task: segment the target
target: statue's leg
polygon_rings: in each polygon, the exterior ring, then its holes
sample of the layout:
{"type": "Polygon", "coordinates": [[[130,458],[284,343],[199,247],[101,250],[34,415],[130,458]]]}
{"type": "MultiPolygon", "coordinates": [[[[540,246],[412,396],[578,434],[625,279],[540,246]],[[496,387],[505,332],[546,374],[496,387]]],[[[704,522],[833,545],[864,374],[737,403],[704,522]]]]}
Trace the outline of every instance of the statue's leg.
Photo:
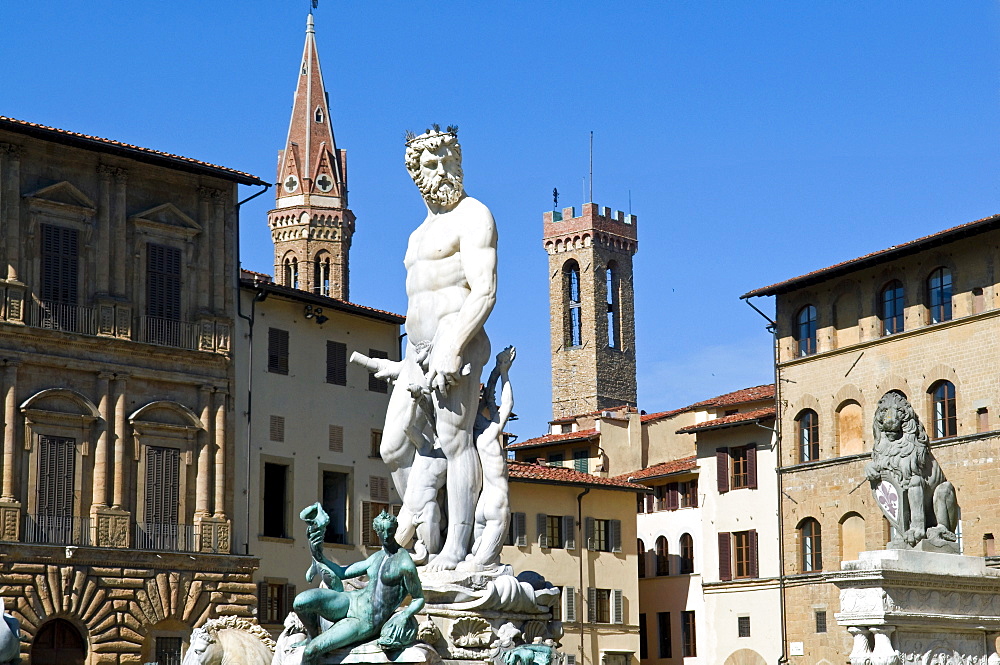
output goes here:
{"type": "Polygon", "coordinates": [[[908,488],[907,493],[907,498],[910,507],[909,524],[903,536],[906,543],[912,546],[925,537],[926,531],[924,496],[924,489],[922,480],[908,488]]]}
{"type": "Polygon", "coordinates": [[[370,625],[354,617],[342,619],[307,644],[303,653],[302,665],[315,665],[323,655],[327,654],[337,649],[361,642],[373,636],[370,625]]]}
{"type": "Polygon", "coordinates": [[[350,604],[349,596],[345,593],[323,588],[312,588],[297,594],[293,602],[293,609],[301,620],[310,639],[314,639],[320,635],[320,617],[332,622],[337,622],[346,617],[350,604]]]}
{"type": "Polygon", "coordinates": [[[403,508],[413,519],[406,530],[397,529],[396,541],[404,545],[415,532],[418,540],[423,543],[429,553],[435,554],[441,550],[441,539],[442,517],[437,498],[439,489],[443,486],[448,463],[439,451],[425,450],[414,457],[413,466],[410,475],[410,481],[403,499],[403,508]]]}
{"type": "MultiPolygon", "coordinates": [[[[419,368],[411,361],[404,359],[398,380],[394,383],[388,404],[379,453],[389,469],[395,486],[401,496],[405,495],[409,475],[416,451],[408,433],[420,416],[414,406],[413,398],[408,389],[409,383],[414,373],[421,376],[419,368]]],[[[401,513],[398,519],[402,529],[409,523],[409,518],[401,513]]]]}
{"type": "Polygon", "coordinates": [[[945,481],[938,485],[933,494],[933,510],[938,525],[951,534],[954,534],[958,521],[958,506],[955,488],[950,481],[945,481]]]}

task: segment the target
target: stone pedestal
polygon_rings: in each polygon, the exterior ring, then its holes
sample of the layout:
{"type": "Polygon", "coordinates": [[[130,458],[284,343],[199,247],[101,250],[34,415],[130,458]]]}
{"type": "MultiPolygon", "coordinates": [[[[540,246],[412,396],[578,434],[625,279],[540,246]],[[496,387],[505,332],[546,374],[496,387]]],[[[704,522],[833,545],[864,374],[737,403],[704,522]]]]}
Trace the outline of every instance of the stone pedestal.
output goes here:
{"type": "Polygon", "coordinates": [[[198,551],[208,553],[216,553],[229,554],[231,549],[231,523],[228,519],[212,516],[196,516],[195,521],[198,528],[198,551]]]}
{"type": "Polygon", "coordinates": [[[14,501],[0,501],[0,541],[4,541],[15,542],[19,541],[21,506],[20,502],[14,501]]]}
{"type": "Polygon", "coordinates": [[[94,532],[94,536],[91,542],[95,547],[120,548],[129,548],[129,529],[131,518],[131,513],[127,511],[103,506],[95,506],[92,511],[92,520],[94,532]]]}
{"type": "Polygon", "coordinates": [[[999,660],[994,646],[1000,631],[1000,570],[988,568],[983,558],[914,550],[885,550],[862,552],[859,560],[844,562],[840,571],[829,578],[840,590],[841,610],[836,616],[838,624],[845,627],[853,637],[853,648],[849,658],[851,665],[899,665],[920,663],[924,665],[995,665],[999,660]]]}

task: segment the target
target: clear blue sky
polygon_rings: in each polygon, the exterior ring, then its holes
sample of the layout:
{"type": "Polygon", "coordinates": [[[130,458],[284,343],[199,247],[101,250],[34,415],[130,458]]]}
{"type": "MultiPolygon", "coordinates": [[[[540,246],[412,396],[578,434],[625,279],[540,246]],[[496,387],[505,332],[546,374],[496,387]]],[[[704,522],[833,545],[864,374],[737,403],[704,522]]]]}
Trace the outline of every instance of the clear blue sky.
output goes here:
{"type": "MultiPolygon", "coordinates": [[[[523,438],[542,433],[550,414],[546,255],[541,248],[541,216],[558,186],[562,205],[582,204],[589,131],[595,131],[594,200],[613,208],[631,208],[639,219],[639,253],[635,256],[640,409],[670,409],[732,389],[771,381],[770,341],[761,318],[737,298],[748,290],[1000,211],[998,82],[1000,6],[997,2],[592,2],[394,3],[321,0],[316,16],[317,35],[338,145],[348,150],[351,205],[358,218],[352,255],[352,301],[404,312],[402,256],[408,232],[423,218],[422,204],[402,165],[402,132],[436,123],[461,125],[467,190],[492,208],[500,230],[500,296],[488,328],[496,347],[514,343],[520,351],[513,375],[520,420],[510,428],[523,438]]],[[[276,152],[283,145],[303,40],[308,1],[0,2],[0,114],[195,157],[274,179],[276,152]]],[[[269,193],[244,208],[241,221],[244,266],[270,273],[273,259],[265,212],[273,201],[269,193]]]]}

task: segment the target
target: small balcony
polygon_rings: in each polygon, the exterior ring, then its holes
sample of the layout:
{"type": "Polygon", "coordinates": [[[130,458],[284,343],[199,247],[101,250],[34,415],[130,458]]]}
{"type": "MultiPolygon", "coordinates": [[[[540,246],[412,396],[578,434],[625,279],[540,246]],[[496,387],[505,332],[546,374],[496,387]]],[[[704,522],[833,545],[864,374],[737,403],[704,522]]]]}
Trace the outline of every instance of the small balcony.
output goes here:
{"type": "Polygon", "coordinates": [[[27,319],[27,325],[38,328],[91,335],[97,335],[97,321],[96,308],[75,305],[43,300],[33,300],[28,304],[27,319]]]}
{"type": "Polygon", "coordinates": [[[91,521],[89,517],[72,517],[32,514],[25,514],[24,523],[23,542],[39,544],[89,546],[91,542],[91,521]]]}
{"type": "Polygon", "coordinates": [[[194,525],[189,525],[170,523],[135,523],[133,545],[134,549],[165,551],[175,551],[194,552],[198,551],[198,541],[194,525]]]}
{"type": "Polygon", "coordinates": [[[198,349],[198,337],[196,324],[182,321],[151,316],[138,316],[137,341],[158,345],[193,350],[198,349]]]}

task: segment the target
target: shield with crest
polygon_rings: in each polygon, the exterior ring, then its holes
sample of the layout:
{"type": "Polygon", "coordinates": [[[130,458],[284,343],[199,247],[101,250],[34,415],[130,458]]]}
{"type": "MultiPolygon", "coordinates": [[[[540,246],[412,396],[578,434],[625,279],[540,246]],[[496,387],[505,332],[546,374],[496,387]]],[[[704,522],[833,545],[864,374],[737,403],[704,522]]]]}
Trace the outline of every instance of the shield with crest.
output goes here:
{"type": "Polygon", "coordinates": [[[897,482],[894,478],[883,475],[879,482],[872,489],[874,499],[881,510],[892,526],[895,534],[902,534],[905,530],[907,506],[905,493],[901,490],[897,482]]]}

